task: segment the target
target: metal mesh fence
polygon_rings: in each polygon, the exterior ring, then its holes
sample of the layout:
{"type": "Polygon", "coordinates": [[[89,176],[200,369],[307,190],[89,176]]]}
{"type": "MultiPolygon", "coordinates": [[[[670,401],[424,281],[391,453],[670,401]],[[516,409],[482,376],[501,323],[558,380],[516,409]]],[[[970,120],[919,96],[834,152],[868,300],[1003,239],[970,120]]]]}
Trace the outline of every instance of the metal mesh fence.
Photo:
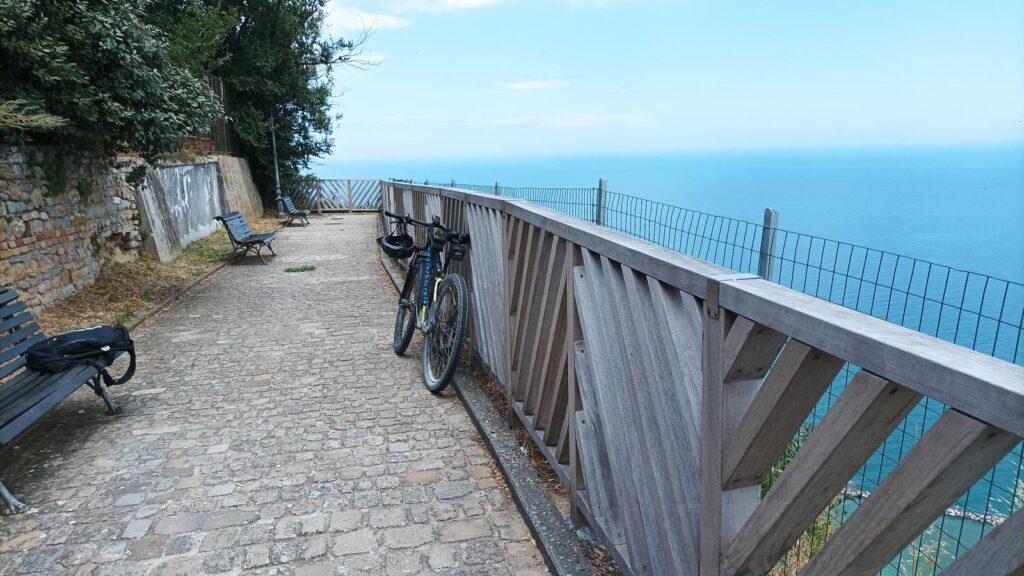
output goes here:
{"type": "MultiPolygon", "coordinates": [[[[1024,365],[1022,330],[1024,323],[1024,284],[885,251],[694,210],[596,188],[545,188],[445,183],[454,187],[523,200],[584,220],[590,221],[724,267],[758,275],[784,286],[1019,365],[1024,365]]],[[[886,567],[883,574],[935,575],[1024,504],[1024,445],[1018,445],[886,567]]],[[[797,573],[903,458],[947,408],[940,402],[925,398],[860,469],[772,573],[781,575],[797,573]]],[[[859,368],[846,365],[793,442],[799,444],[820,421],[859,368]]]]}

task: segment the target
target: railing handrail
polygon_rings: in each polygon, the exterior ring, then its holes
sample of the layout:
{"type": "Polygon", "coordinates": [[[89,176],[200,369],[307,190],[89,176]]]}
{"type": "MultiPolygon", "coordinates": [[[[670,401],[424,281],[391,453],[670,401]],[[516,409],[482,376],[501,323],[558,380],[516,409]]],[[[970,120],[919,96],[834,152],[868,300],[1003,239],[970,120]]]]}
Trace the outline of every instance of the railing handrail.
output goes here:
{"type": "MultiPolygon", "coordinates": [[[[1020,436],[1024,436],[1024,368],[914,330],[754,277],[740,280],[722,279],[721,305],[767,325],[780,325],[781,330],[803,342],[847,360],[880,376],[891,379],[954,408],[1020,436]]],[[[706,298],[707,280],[736,273],[732,270],[702,261],[647,241],[522,201],[453,188],[392,182],[398,188],[437,194],[505,212],[638,271],[663,281],[699,298],[706,298]]]]}
{"type": "Polygon", "coordinates": [[[474,249],[461,269],[471,280],[474,326],[471,344],[502,386],[511,416],[523,424],[569,491],[574,523],[584,516],[628,574],[694,573],[710,576],[764,573],[793,554],[809,575],[881,570],[893,556],[901,564],[908,545],[945,521],[949,507],[979,486],[986,503],[982,526],[999,525],[989,507],[1013,514],[964,554],[957,536],[954,569],[970,574],[988,566],[1004,540],[1024,537],[1024,511],[992,504],[997,471],[1015,464],[1024,432],[1024,367],[765,279],[701,260],[652,242],[522,200],[445,186],[382,181],[382,205],[423,218],[433,213],[474,234],[474,249]],[[820,516],[837,527],[826,531],[824,548],[814,546],[820,516]],[[861,471],[873,462],[879,466],[867,485],[861,471]],[[851,498],[851,477],[863,479],[851,498]],[[858,513],[846,520],[851,499],[858,513]]]}

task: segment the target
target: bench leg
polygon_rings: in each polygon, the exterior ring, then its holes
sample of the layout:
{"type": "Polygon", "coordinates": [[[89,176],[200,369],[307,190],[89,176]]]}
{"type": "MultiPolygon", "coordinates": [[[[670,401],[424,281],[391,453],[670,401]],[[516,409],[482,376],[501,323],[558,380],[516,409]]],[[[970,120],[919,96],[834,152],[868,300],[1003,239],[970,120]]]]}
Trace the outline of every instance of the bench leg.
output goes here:
{"type": "Polygon", "coordinates": [[[266,261],[264,257],[261,253],[262,245],[256,245],[258,246],[254,249],[256,254],[260,259],[263,264],[266,264],[266,261]]]}
{"type": "Polygon", "coordinates": [[[276,256],[276,254],[269,243],[265,244],[265,245],[268,249],[270,252],[272,256],[276,256]]]}
{"type": "Polygon", "coordinates": [[[0,481],[0,500],[2,500],[3,506],[2,513],[9,515],[28,511],[29,507],[15,498],[4,485],[0,481]]]}
{"type": "Polygon", "coordinates": [[[115,400],[110,396],[108,391],[103,385],[100,379],[100,375],[98,374],[88,384],[99,397],[105,402],[108,408],[108,415],[115,415],[123,412],[123,408],[117,404],[115,400]]]}

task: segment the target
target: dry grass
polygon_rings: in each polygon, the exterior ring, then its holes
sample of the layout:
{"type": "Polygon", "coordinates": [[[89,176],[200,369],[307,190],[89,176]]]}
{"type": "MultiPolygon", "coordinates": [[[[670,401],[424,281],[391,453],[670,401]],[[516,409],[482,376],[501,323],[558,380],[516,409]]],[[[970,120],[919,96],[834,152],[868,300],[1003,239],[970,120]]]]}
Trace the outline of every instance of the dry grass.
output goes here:
{"type": "MultiPolygon", "coordinates": [[[[210,236],[188,246],[179,258],[170,263],[161,263],[151,256],[142,256],[136,261],[124,263],[110,261],[104,265],[98,279],[93,285],[36,316],[46,334],[55,334],[78,328],[99,325],[127,325],[173,295],[185,288],[220,262],[231,252],[230,241],[222,228],[210,236]]],[[[262,218],[249,222],[255,232],[265,232],[277,227],[279,222],[270,218],[262,218]]]]}

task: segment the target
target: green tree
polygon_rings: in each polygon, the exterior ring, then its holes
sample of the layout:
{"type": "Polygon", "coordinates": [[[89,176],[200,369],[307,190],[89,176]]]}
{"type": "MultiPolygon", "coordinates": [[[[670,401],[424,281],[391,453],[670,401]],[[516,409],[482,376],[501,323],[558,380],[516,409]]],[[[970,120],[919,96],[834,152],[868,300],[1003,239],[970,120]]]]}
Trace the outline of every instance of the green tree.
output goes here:
{"type": "Polygon", "coordinates": [[[330,99],[333,87],[331,72],[333,65],[351,63],[360,43],[329,38],[324,30],[325,0],[224,0],[225,8],[236,11],[239,19],[224,42],[226,61],[215,70],[230,89],[230,118],[244,156],[248,157],[264,199],[273,197],[273,166],[270,141],[271,120],[276,131],[278,155],[283,189],[286,193],[299,183],[312,158],[329,154],[333,147],[330,99]]]}
{"type": "Polygon", "coordinates": [[[238,21],[237,9],[227,6],[220,0],[151,0],[145,5],[146,20],[166,34],[168,46],[167,50],[170,61],[179,66],[187,68],[200,75],[209,73],[225,63],[227,58],[224,48],[225,40],[238,21]]]}
{"type": "Polygon", "coordinates": [[[221,111],[206,81],[168,59],[168,45],[161,31],[144,21],[140,3],[135,0],[0,0],[0,100],[19,101],[30,111],[66,119],[66,125],[48,131],[39,140],[95,148],[111,154],[119,152],[135,153],[152,160],[162,153],[178,150],[183,136],[205,131],[221,111]]]}

